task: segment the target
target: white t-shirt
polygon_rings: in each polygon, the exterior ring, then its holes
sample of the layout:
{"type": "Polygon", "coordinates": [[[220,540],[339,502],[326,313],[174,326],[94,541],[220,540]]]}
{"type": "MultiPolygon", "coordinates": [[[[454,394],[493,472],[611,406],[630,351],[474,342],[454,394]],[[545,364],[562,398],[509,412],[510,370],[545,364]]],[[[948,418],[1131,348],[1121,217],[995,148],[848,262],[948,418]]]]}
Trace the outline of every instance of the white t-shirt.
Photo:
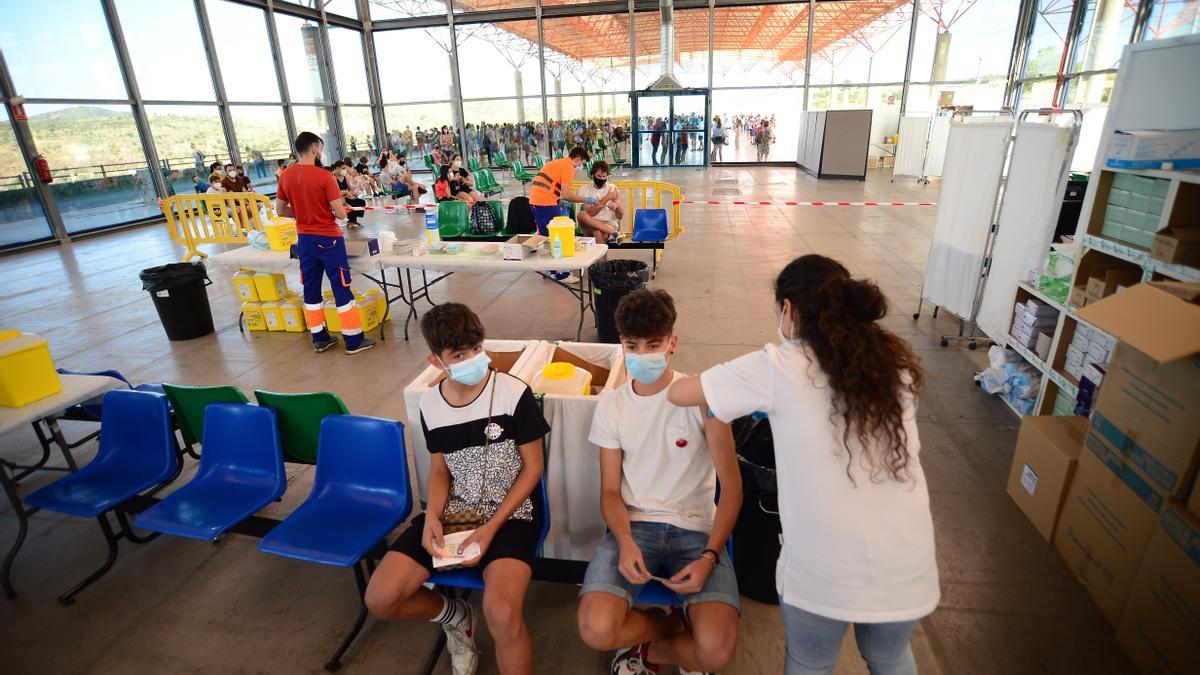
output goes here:
{"type": "MultiPolygon", "coordinates": [[[[579,188],[578,193],[582,198],[594,197],[598,200],[605,196],[612,191],[617,190],[616,186],[609,182],[602,188],[597,189],[593,183],[587,183],[579,188]]],[[[598,220],[610,224],[617,224],[619,220],[616,215],[615,211],[608,206],[604,206],[594,217],[598,220]]]]}
{"type": "Polygon", "coordinates": [[[768,413],[775,441],[783,546],[776,570],[777,590],[785,603],[835,620],[872,623],[904,621],[925,617],[936,608],[940,595],[927,487],[919,459],[915,401],[907,398],[904,425],[908,440],[910,482],[901,484],[887,475],[871,480],[870,471],[861,465],[862,452],[856,443],[847,476],[848,459],[840,427],[830,423],[833,408],[827,376],[798,343],[780,346],[774,344],[703,372],[700,378],[708,405],[719,419],[729,421],[756,411],[768,413]]]}
{"type": "MultiPolygon", "coordinates": [[[[588,440],[601,448],[619,449],[623,452],[621,493],[631,520],[666,523],[688,530],[711,533],[715,511],[716,474],[706,439],[702,413],[698,407],[683,408],[672,405],[666,398],[667,390],[649,397],[634,393],[631,379],[619,388],[605,394],[598,400],[588,440]]],[[[676,372],[673,381],[684,376],[676,372]]]]}

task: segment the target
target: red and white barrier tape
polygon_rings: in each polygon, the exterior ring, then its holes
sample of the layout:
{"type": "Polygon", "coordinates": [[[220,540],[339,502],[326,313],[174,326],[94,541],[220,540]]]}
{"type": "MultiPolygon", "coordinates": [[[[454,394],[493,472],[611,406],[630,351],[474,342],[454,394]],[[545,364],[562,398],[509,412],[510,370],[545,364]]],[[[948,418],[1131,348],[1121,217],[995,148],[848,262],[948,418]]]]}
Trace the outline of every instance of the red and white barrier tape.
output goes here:
{"type": "Polygon", "coordinates": [[[765,200],[739,200],[726,202],[711,200],[674,200],[671,204],[676,205],[682,204],[687,205],[693,204],[716,205],[769,205],[792,206],[936,206],[937,202],[857,202],[835,201],[787,201],[765,200]]]}

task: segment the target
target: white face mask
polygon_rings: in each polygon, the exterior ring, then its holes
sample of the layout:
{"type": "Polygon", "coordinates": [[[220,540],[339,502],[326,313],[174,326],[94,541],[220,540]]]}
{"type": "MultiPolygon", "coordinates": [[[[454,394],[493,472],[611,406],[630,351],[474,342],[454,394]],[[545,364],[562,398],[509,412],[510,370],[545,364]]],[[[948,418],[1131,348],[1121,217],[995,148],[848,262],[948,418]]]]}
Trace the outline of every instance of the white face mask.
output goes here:
{"type": "Polygon", "coordinates": [[[461,168],[461,161],[457,160],[454,160],[451,165],[453,169],[457,170],[461,168]]]}
{"type": "Polygon", "coordinates": [[[230,169],[226,172],[228,176],[232,177],[236,177],[237,173],[236,169],[230,169]]]}
{"type": "MultiPolygon", "coordinates": [[[[781,308],[780,321],[777,330],[781,345],[797,341],[795,337],[789,337],[784,331],[785,320],[787,315],[786,308],[781,308]]],[[[794,323],[791,327],[794,329],[794,323]]]]}

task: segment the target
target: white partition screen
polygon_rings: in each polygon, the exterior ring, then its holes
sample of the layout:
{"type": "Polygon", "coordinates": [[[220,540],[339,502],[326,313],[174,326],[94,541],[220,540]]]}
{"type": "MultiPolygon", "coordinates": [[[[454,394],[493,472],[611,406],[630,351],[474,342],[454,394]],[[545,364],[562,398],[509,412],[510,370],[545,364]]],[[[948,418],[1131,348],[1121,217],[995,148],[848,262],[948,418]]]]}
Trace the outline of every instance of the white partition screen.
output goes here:
{"type": "Polygon", "coordinates": [[[926,157],[924,175],[941,177],[944,173],[944,165],[952,116],[948,114],[934,115],[929,134],[929,145],[926,157]]]}
{"type": "Polygon", "coordinates": [[[1012,319],[1013,302],[1017,282],[1028,277],[1031,269],[1040,269],[1048,253],[1062,203],[1066,182],[1064,174],[1075,136],[1071,128],[1033,122],[1018,124],[1000,212],[996,237],[992,250],[990,268],[977,318],[978,328],[998,343],[1008,332],[1012,319]]]}
{"type": "Polygon", "coordinates": [[[926,148],[929,138],[931,117],[927,116],[905,116],[900,119],[898,146],[896,152],[893,171],[893,176],[913,176],[918,177],[926,175],[924,171],[926,148]]]}
{"type": "Polygon", "coordinates": [[[971,318],[975,294],[977,289],[1002,171],[1005,162],[1012,125],[1010,121],[998,122],[953,123],[949,130],[944,174],[940,189],[933,236],[924,276],[923,297],[963,318],[971,318]]]}

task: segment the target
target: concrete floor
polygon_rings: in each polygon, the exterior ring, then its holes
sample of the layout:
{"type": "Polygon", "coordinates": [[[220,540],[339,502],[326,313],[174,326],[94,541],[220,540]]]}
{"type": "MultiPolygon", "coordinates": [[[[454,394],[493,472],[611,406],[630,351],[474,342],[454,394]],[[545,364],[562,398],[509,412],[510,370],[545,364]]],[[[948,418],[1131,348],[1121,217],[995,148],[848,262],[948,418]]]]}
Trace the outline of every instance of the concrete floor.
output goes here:
{"type": "MultiPolygon", "coordinates": [[[[1102,617],[1049,545],[1044,542],[1004,492],[1018,422],[1001,401],[987,398],[970,380],[982,356],[959,347],[939,348],[937,335],[957,328],[948,317],[912,319],[935,211],[927,207],[822,207],[685,205],[686,234],[670,244],[655,286],[669,290],[677,299],[681,348],[673,367],[693,372],[776,339],[770,282],[787,260],[810,251],[829,255],[882,285],[894,307],[884,324],[913,343],[930,374],[920,413],[922,457],[930,487],[943,596],[941,606],[915,632],[913,647],[923,673],[1120,673],[1133,671],[1102,617]]],[[[0,604],[0,671],[11,673],[317,672],[346,629],[358,605],[350,573],[259,554],[255,540],[232,535],[217,545],[164,537],[144,546],[124,545],[115,569],[65,610],[54,597],[96,567],[105,553],[95,523],[40,512],[13,571],[20,597],[0,604]]],[[[58,366],[79,370],[117,368],[135,382],[238,385],[242,390],[336,391],[353,412],[405,420],[402,389],[424,365],[426,349],[418,334],[407,344],[390,325],[386,342],[361,355],[313,354],[304,334],[239,334],[232,284],[220,277],[209,290],[218,333],[180,344],[166,341],[136,270],[177,259],[182,250],[156,225],[0,258],[7,282],[0,292],[0,324],[47,337],[58,366]]],[[[817,181],[793,169],[760,167],[637,172],[682,184],[689,198],[878,201],[934,201],[937,187],[890,180],[887,171],[872,171],[867,181],[817,181]]],[[[573,338],[575,301],[533,275],[456,276],[438,286],[433,299],[466,301],[480,313],[492,338],[573,338]]],[[[574,627],[575,590],[572,586],[534,583],[526,609],[540,673],[604,673],[609,657],[582,646],[574,627]]],[[[436,634],[434,625],[370,623],[346,658],[344,673],[416,672],[436,634]]],[[[782,673],[784,643],[778,609],[746,600],[736,658],[726,673],[782,673]]],[[[290,488],[269,513],[283,516],[308,494],[312,468],[289,466],[290,488]]],[[[370,215],[367,231],[393,228],[401,238],[417,236],[422,217],[407,213],[370,215]]],[[[0,438],[5,458],[29,458],[35,445],[31,431],[0,438]]],[[[849,635],[836,673],[867,671],[849,635]]],[[[15,518],[7,512],[0,517],[0,541],[6,547],[15,534],[15,518]]],[[[52,479],[43,473],[22,485],[25,493],[52,479]]],[[[85,461],[94,453],[94,443],[78,454],[85,461]]],[[[490,638],[481,630],[481,645],[490,654],[490,638]]],[[[496,672],[489,655],[480,672],[496,672]]],[[[583,340],[596,338],[589,324],[583,340]]]]}

